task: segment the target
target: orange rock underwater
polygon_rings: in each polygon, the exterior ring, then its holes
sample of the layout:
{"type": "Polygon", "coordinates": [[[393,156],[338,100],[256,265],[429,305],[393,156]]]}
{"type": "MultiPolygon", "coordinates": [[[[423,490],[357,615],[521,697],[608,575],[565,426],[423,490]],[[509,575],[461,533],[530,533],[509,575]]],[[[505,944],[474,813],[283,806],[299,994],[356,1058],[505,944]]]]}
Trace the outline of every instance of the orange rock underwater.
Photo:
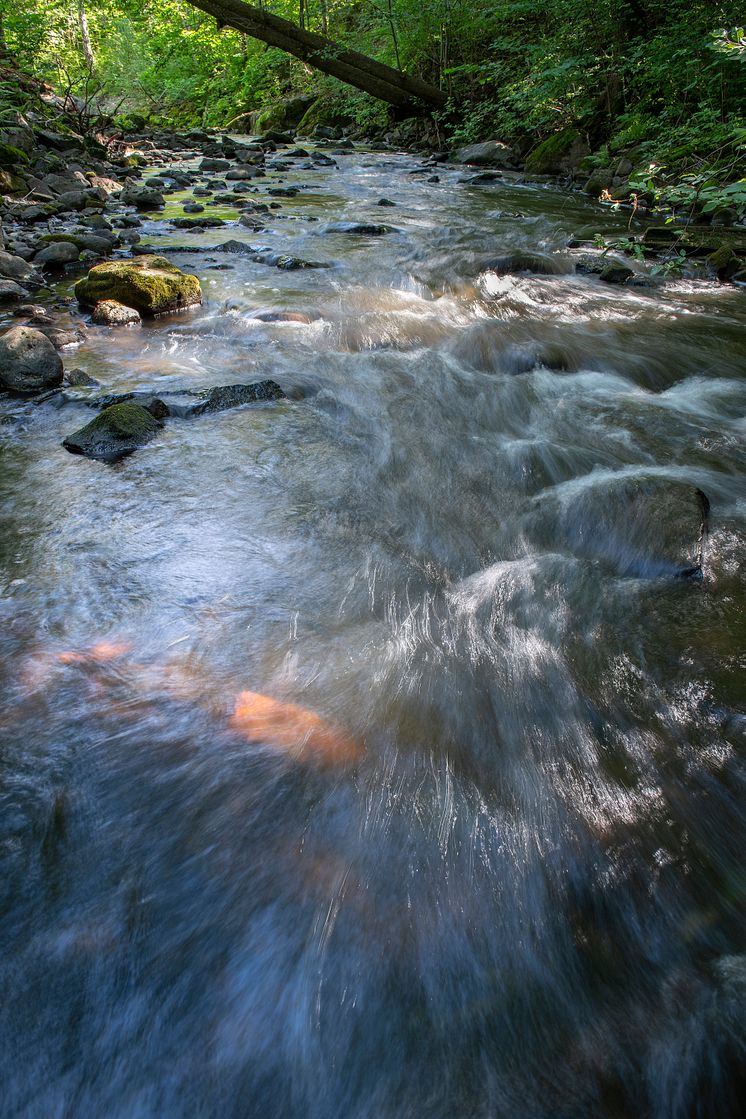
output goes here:
{"type": "Polygon", "coordinates": [[[263,743],[302,761],[314,761],[323,765],[338,765],[358,760],[363,756],[362,744],[340,728],[326,721],[316,712],[293,704],[283,703],[265,695],[249,691],[243,691],[237,696],[235,708],[229,725],[251,742],[263,743]]]}

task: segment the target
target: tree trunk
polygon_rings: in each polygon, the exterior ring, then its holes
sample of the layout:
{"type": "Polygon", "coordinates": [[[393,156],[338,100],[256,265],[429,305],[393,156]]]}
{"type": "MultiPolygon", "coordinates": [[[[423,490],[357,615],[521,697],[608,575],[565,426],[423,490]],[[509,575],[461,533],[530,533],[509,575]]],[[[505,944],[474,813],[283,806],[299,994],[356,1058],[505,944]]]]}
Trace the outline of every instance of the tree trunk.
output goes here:
{"type": "Polygon", "coordinates": [[[92,48],[89,31],[86,11],[84,4],[84,0],[78,0],[78,14],[83,54],[89,71],[92,72],[95,68],[95,59],[92,48]]]}
{"type": "Polygon", "coordinates": [[[446,102],[446,94],[430,84],[356,52],[348,50],[321,35],[299,28],[295,24],[237,0],[188,0],[197,8],[215,17],[219,25],[227,25],[289,53],[313,67],[395,106],[416,111],[416,102],[422,102],[433,108],[443,108],[446,102]]]}

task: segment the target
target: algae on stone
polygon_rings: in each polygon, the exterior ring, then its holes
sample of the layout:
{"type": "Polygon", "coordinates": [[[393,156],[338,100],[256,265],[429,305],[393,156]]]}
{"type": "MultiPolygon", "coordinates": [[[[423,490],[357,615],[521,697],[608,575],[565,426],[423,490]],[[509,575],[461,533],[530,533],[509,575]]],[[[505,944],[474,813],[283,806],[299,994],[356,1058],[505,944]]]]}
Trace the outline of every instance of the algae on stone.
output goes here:
{"type": "Polygon", "coordinates": [[[115,300],[146,315],[154,315],[178,310],[201,303],[202,299],[198,277],[183,272],[164,257],[155,255],[145,255],[130,261],[113,261],[100,264],[92,268],[87,276],[76,283],[74,290],[78,302],[85,306],[93,306],[101,300],[115,300]]]}
{"type": "Polygon", "coordinates": [[[538,145],[526,158],[525,167],[527,171],[539,174],[555,174],[579,166],[583,158],[588,152],[588,146],[576,129],[570,126],[552,135],[538,145]]]}
{"type": "Polygon", "coordinates": [[[103,409],[91,422],[63,440],[63,446],[72,453],[107,462],[115,462],[149,442],[163,425],[147,408],[135,403],[118,403],[103,409]]]}

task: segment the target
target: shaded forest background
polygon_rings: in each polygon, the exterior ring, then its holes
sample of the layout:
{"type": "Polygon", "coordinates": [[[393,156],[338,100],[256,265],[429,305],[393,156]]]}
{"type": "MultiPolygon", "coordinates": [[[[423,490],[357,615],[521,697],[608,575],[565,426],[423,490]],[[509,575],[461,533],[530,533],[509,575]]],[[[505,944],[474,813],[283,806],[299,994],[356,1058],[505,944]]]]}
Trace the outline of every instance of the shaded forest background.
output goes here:
{"type": "MultiPolygon", "coordinates": [[[[685,190],[730,182],[733,204],[746,205],[744,157],[746,153],[746,38],[737,25],[741,4],[696,0],[429,0],[300,0],[257,0],[258,6],[435,85],[447,95],[446,107],[413,126],[414,133],[444,147],[493,137],[515,145],[525,158],[551,138],[580,136],[601,162],[620,152],[659,180],[675,178],[685,190]]],[[[110,115],[121,126],[230,127],[248,130],[281,121],[271,107],[288,98],[317,97],[312,123],[333,123],[378,138],[397,126],[390,106],[324,75],[284,53],[226,27],[182,0],[0,0],[2,52],[16,67],[49,83],[58,93],[72,93],[94,113],[110,115]]],[[[12,81],[0,84],[0,114],[18,107],[12,81]]]]}

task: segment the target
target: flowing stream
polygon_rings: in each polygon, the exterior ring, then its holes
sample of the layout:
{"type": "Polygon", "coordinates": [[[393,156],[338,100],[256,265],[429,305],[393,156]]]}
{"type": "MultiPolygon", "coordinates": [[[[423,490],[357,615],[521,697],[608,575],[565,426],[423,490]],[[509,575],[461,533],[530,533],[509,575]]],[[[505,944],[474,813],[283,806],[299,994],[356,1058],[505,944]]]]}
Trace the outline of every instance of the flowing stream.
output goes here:
{"type": "Polygon", "coordinates": [[[543,186],[465,184],[463,169],[441,167],[432,183],[411,156],[362,151],[334,156],[339,167],[271,173],[257,188],[301,184],[257,233],[238,227],[186,234],[163,221],[180,212],[180,195],[144,224],[142,239],[202,280],[203,308],[134,328],[96,328],[64,359],[101,383],[64,404],[4,401],[0,431],[0,638],[3,702],[0,729],[0,1110],[5,1119],[738,1119],[744,1100],[746,953],[744,938],[744,440],[746,298],[743,289],[691,280],[621,288],[575,272],[568,238],[627,232],[628,217],[543,186]],[[85,394],[199,389],[273,378],[289,398],[168,424],[151,444],[114,466],[67,454],[60,440],[92,417],[85,394]],[[296,742],[240,733],[235,704],[244,691],[302,708],[296,742]],[[213,249],[229,236],[331,266],[290,272],[213,249]],[[527,251],[542,257],[544,273],[484,268],[485,261],[527,251]],[[334,747],[317,751],[300,723],[312,711],[334,729],[334,747]],[[349,233],[346,222],[385,222],[392,230],[374,238],[349,233]]]}

